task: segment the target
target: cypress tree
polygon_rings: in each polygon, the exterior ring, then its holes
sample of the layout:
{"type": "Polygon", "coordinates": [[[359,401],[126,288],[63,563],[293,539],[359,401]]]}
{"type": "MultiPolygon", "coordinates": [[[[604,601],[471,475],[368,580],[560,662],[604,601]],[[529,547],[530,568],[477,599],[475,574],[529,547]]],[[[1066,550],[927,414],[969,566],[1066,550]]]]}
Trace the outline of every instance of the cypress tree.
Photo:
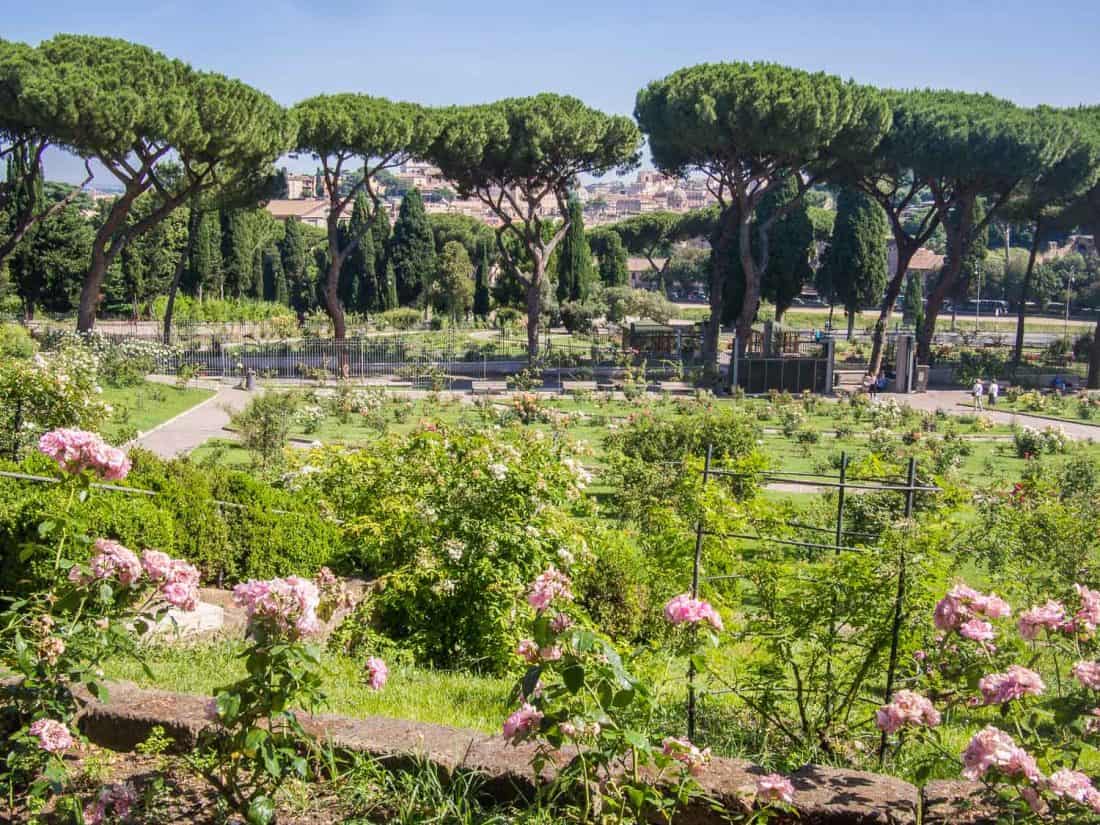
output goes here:
{"type": "Polygon", "coordinates": [[[924,320],[924,304],[923,283],[920,274],[908,274],[903,299],[903,319],[906,323],[910,324],[916,329],[920,329],[924,320]]]}
{"type": "Polygon", "coordinates": [[[233,210],[223,216],[222,255],[224,276],[224,294],[234,297],[244,297],[252,293],[255,280],[253,269],[254,250],[250,223],[245,210],[233,210]]]}
{"type": "MultiPolygon", "coordinates": [[[[380,286],[384,286],[381,280],[384,275],[388,258],[388,248],[392,233],[387,209],[380,208],[375,210],[372,220],[373,245],[375,252],[375,270],[380,286]]],[[[379,291],[384,293],[384,288],[379,291]]]]}
{"type": "Polygon", "coordinates": [[[408,191],[402,201],[398,218],[394,226],[388,257],[395,273],[397,296],[401,306],[414,304],[435,275],[437,266],[434,237],[419,191],[415,188],[408,191]]]}
{"type": "Polygon", "coordinates": [[[250,295],[258,300],[265,300],[269,297],[266,290],[265,283],[263,260],[263,250],[256,248],[253,253],[252,258],[252,275],[250,295]]]}
{"type": "Polygon", "coordinates": [[[351,218],[347,226],[343,230],[345,237],[341,244],[343,246],[357,241],[357,245],[345,259],[341,272],[340,285],[340,295],[345,308],[350,311],[360,312],[370,309],[370,296],[373,291],[368,281],[373,277],[374,261],[374,252],[371,240],[373,233],[367,199],[363,193],[359,193],[354,202],[351,218]]]}
{"type": "Polygon", "coordinates": [[[557,266],[557,297],[560,304],[569,301],[585,301],[590,294],[593,268],[590,250],[585,235],[582,204],[574,196],[569,203],[569,215],[570,225],[558,251],[557,266]]]}
{"type": "Polygon", "coordinates": [[[263,290],[265,299],[282,303],[286,303],[286,280],[281,258],[281,254],[277,244],[273,243],[265,248],[262,258],[263,274],[263,290]]]}
{"type": "Polygon", "coordinates": [[[473,311],[476,318],[483,320],[487,319],[490,308],[490,294],[489,290],[490,268],[490,250],[488,241],[483,239],[478,245],[477,266],[475,277],[475,285],[473,311]]]}
{"type": "Polygon", "coordinates": [[[396,277],[393,265],[391,261],[387,259],[384,271],[384,282],[385,289],[384,294],[383,311],[399,307],[398,294],[396,284],[396,277]]]}
{"type": "Polygon", "coordinates": [[[885,213],[877,202],[858,191],[843,188],[838,197],[838,209],[830,247],[823,263],[819,286],[827,288],[832,302],[842,304],[848,314],[848,338],[852,337],[856,315],[864,305],[876,303],[881,297],[886,284],[887,272],[886,240],[888,229],[885,213]]]}
{"type": "Polygon", "coordinates": [[[196,237],[191,256],[189,277],[186,286],[191,293],[202,297],[208,290],[214,294],[221,294],[223,287],[222,234],[221,217],[217,210],[203,211],[196,230],[196,237]]]}
{"type": "Polygon", "coordinates": [[[629,284],[629,271],[627,251],[619,235],[613,231],[607,231],[601,239],[601,249],[598,256],[599,260],[599,274],[601,282],[607,287],[623,286],[629,284]]]}
{"type": "Polygon", "coordinates": [[[300,219],[291,218],[286,221],[284,235],[280,245],[281,262],[288,288],[290,303],[298,312],[305,312],[312,302],[305,297],[312,294],[312,288],[306,288],[306,267],[307,261],[305,245],[300,219]]]}

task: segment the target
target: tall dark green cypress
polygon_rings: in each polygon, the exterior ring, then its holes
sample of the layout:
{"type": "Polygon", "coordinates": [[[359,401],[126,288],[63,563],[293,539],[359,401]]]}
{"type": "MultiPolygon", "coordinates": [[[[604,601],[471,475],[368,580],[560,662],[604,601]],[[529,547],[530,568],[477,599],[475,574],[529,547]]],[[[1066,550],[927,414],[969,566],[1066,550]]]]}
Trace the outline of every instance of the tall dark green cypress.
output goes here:
{"type": "Polygon", "coordinates": [[[396,283],[396,277],[393,265],[391,261],[387,259],[384,271],[384,294],[383,311],[400,307],[396,283]]]}
{"type": "Polygon", "coordinates": [[[407,306],[416,303],[426,285],[430,283],[436,272],[437,266],[434,236],[419,191],[413,188],[403,198],[390,242],[389,257],[396,279],[397,298],[401,306],[407,306]]]}
{"type": "Polygon", "coordinates": [[[291,218],[286,221],[284,235],[280,247],[283,269],[288,285],[290,304],[297,312],[305,313],[312,304],[312,285],[307,283],[307,253],[300,220],[296,218],[291,218]]]}
{"type": "Polygon", "coordinates": [[[848,315],[848,337],[852,336],[855,318],[861,307],[881,300],[887,276],[886,242],[888,227],[886,215],[877,202],[856,190],[842,189],[838,197],[838,210],[830,247],[819,273],[818,286],[827,290],[831,302],[843,305],[848,315]]]}
{"type": "Polygon", "coordinates": [[[341,230],[346,234],[341,246],[358,241],[357,245],[345,259],[341,272],[339,287],[342,301],[346,310],[354,312],[361,312],[369,309],[369,295],[372,290],[367,283],[369,275],[367,256],[371,257],[369,268],[373,269],[373,249],[367,241],[372,233],[371,218],[366,197],[361,191],[354,202],[351,218],[347,225],[341,230]]]}
{"type": "Polygon", "coordinates": [[[490,294],[489,290],[490,270],[490,249],[488,240],[482,239],[478,245],[477,266],[475,276],[475,285],[473,309],[474,316],[481,320],[487,319],[490,309],[490,294]]]}
{"type": "Polygon", "coordinates": [[[593,268],[590,249],[585,234],[582,205],[576,197],[569,200],[569,214],[570,226],[561,244],[557,260],[557,298],[560,303],[586,300],[590,293],[593,276],[592,272],[593,268]]]}
{"type": "Polygon", "coordinates": [[[611,231],[607,231],[601,234],[598,254],[600,279],[604,286],[609,287],[623,286],[629,284],[629,276],[628,253],[618,233],[611,231]]]}

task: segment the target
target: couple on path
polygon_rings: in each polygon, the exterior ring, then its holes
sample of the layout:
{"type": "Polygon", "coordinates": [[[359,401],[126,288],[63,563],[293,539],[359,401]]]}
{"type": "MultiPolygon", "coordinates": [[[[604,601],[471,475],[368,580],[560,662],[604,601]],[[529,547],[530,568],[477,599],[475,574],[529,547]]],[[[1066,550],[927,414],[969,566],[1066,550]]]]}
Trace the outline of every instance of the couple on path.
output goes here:
{"type": "MultiPolygon", "coordinates": [[[[987,393],[985,385],[981,378],[975,380],[972,390],[976,411],[983,411],[985,408],[983,402],[987,393]]],[[[995,406],[999,393],[1000,387],[994,378],[989,383],[988,391],[989,407],[995,406]]]]}

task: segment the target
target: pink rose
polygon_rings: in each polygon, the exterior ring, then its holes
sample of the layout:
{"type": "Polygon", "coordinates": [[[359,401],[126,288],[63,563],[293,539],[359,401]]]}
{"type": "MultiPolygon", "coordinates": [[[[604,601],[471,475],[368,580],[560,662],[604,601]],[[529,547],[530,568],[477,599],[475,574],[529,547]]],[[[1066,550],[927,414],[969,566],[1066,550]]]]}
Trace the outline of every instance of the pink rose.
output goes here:
{"type": "Polygon", "coordinates": [[[715,609],[706,601],[694,598],[688,592],[674,597],[667,602],[664,607],[664,614],[667,621],[672,625],[706,623],[710,624],[715,630],[722,631],[724,626],[721,617],[715,609]]]}
{"type": "Polygon", "coordinates": [[[29,734],[38,738],[39,748],[52,754],[60,754],[72,748],[74,744],[74,740],[67,726],[55,720],[47,719],[39,719],[32,723],[27,730],[29,734]]]}
{"type": "Polygon", "coordinates": [[[369,657],[366,663],[366,669],[369,688],[375,691],[380,691],[385,685],[388,679],[389,671],[387,665],[381,658],[375,657],[369,657]]]}
{"type": "Polygon", "coordinates": [[[1049,600],[1044,606],[1034,607],[1022,613],[1018,621],[1018,629],[1020,634],[1024,639],[1033,640],[1037,637],[1041,629],[1056,630],[1060,628],[1065,620],[1066,614],[1064,606],[1057,601],[1049,600]]]}
{"type": "Polygon", "coordinates": [[[698,776],[702,774],[711,759],[710,748],[700,749],[686,738],[667,737],[663,740],[662,747],[663,753],[684,766],[692,776],[698,776]]]}
{"type": "Polygon", "coordinates": [[[1004,673],[994,673],[983,677],[978,683],[985,705],[1004,703],[1027,696],[1038,696],[1044,692],[1045,686],[1039,675],[1033,671],[1014,664],[1004,673]]]}
{"type": "Polygon", "coordinates": [[[529,735],[539,724],[543,717],[542,713],[529,703],[524,703],[522,707],[508,717],[503,726],[503,736],[510,741],[513,745],[517,744],[529,735]]]}
{"type": "Polygon", "coordinates": [[[793,804],[795,790],[791,781],[782,775],[773,773],[757,778],[755,783],[757,796],[761,799],[770,802],[776,801],[788,804],[793,804]]]}
{"type": "Polygon", "coordinates": [[[932,727],[939,725],[941,721],[941,716],[928,699],[909,690],[900,690],[895,693],[891,702],[878,710],[876,714],[876,725],[886,733],[893,733],[908,724],[932,727]]]}
{"type": "Polygon", "coordinates": [[[527,598],[528,602],[535,610],[540,611],[547,609],[552,602],[559,599],[569,601],[573,599],[570,578],[551,565],[535,579],[530,588],[527,598]]]}

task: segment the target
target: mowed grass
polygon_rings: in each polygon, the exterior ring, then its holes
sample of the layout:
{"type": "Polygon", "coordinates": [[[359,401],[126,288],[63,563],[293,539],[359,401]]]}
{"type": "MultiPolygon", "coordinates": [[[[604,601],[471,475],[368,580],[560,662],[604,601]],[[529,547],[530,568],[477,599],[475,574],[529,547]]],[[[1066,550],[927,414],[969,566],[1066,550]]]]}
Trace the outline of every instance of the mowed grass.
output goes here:
{"type": "MultiPolygon", "coordinates": [[[[362,664],[344,655],[327,652],[323,658],[323,689],[328,699],[322,711],[360,718],[375,715],[496,732],[509,711],[508,700],[513,680],[459,672],[442,671],[391,663],[389,680],[383,691],[371,691],[364,682],[362,664]]],[[[244,676],[243,642],[222,640],[177,646],[158,645],[142,648],[141,659],[153,674],[151,679],[140,663],[129,659],[110,661],[105,668],[107,679],[131,681],[143,687],[210,696],[215,688],[228,685],[244,676]]]]}
{"type": "Polygon", "coordinates": [[[144,382],[138,385],[125,387],[105,387],[101,398],[113,408],[112,420],[107,426],[108,434],[124,427],[133,427],[144,433],[213,396],[214,391],[197,388],[183,388],[152,382],[144,382]]]}

